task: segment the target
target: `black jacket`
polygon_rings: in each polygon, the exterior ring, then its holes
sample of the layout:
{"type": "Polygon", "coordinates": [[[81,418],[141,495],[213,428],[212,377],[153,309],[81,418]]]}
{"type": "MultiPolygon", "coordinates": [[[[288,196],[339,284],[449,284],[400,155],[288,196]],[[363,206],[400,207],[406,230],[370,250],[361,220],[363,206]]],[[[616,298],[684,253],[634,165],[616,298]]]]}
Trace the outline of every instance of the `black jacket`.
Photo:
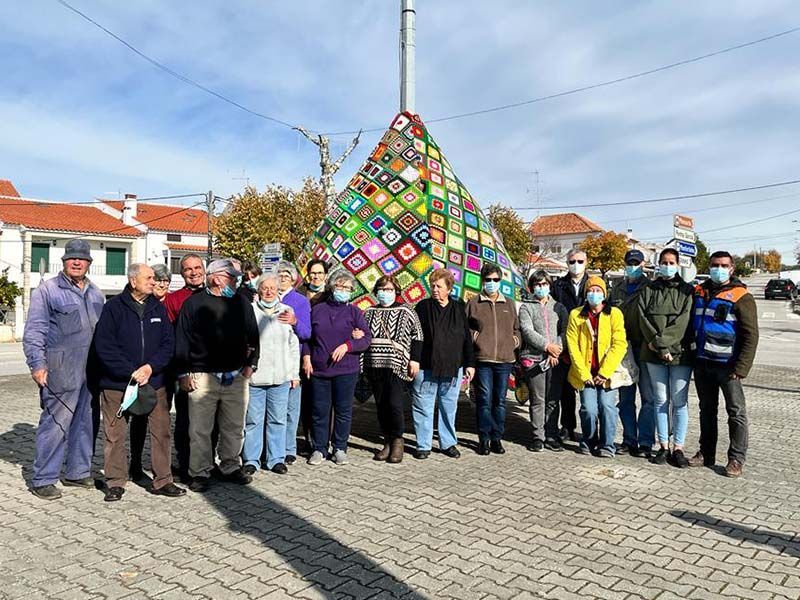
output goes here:
{"type": "Polygon", "coordinates": [[[567,313],[580,306],[583,306],[585,301],[585,288],[588,275],[584,274],[579,287],[579,294],[576,296],[571,277],[568,274],[555,280],[551,288],[551,295],[555,300],[563,305],[567,309],[567,313]]]}
{"type": "Polygon", "coordinates": [[[164,386],[164,371],[170,362],[174,347],[174,333],[165,308],[153,295],[149,296],[144,304],[141,318],[128,285],[122,293],[109,300],[105,305],[95,329],[93,343],[99,366],[99,385],[101,389],[123,390],[127,387],[132,373],[145,364],[149,364],[153,370],[149,383],[153,388],[158,389],[164,386]]]}
{"type": "Polygon", "coordinates": [[[465,303],[459,299],[451,297],[447,306],[442,308],[435,299],[429,298],[420,301],[415,308],[423,329],[423,339],[420,366],[422,370],[430,370],[433,377],[455,377],[460,368],[475,367],[475,359],[471,333],[467,320],[465,303]]]}

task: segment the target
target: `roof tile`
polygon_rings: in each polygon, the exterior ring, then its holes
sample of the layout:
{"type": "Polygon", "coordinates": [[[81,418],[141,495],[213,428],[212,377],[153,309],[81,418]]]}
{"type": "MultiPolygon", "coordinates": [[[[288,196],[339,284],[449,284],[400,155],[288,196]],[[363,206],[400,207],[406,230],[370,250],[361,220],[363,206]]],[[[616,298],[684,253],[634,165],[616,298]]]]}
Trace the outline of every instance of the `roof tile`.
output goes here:
{"type": "Polygon", "coordinates": [[[0,196],[16,197],[20,197],[19,193],[11,181],[9,180],[0,179],[0,196]]]}
{"type": "Polygon", "coordinates": [[[0,221],[11,224],[22,225],[30,229],[88,234],[109,235],[124,237],[138,237],[145,234],[132,227],[125,226],[118,220],[93,206],[83,206],[64,203],[36,201],[6,197],[0,201],[0,221]]]}
{"type": "MultiPolygon", "coordinates": [[[[208,224],[207,213],[203,210],[172,205],[153,204],[138,202],[136,220],[148,226],[151,230],[187,233],[202,235],[206,235],[208,231],[208,224]]],[[[123,201],[107,200],[106,204],[118,211],[122,211],[124,205],[123,201]]]]}
{"type": "Polygon", "coordinates": [[[586,233],[586,234],[603,232],[603,230],[600,226],[588,219],[575,213],[563,213],[559,214],[541,216],[532,222],[530,229],[531,234],[535,236],[548,236],[586,233]]]}

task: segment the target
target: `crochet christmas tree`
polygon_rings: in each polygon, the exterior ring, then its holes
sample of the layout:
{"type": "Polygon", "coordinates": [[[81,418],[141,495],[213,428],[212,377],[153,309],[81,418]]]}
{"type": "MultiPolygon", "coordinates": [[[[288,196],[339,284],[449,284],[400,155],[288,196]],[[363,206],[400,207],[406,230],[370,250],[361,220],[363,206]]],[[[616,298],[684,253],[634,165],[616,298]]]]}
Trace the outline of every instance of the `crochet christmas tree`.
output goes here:
{"type": "Polygon", "coordinates": [[[420,118],[409,113],[399,113],[376,148],[339,196],[337,205],[331,209],[297,260],[302,270],[309,259],[318,257],[332,265],[339,264],[353,274],[357,281],[352,301],[361,309],[374,305],[373,286],[382,275],[394,275],[400,284],[404,301],[413,304],[429,295],[428,275],[436,268],[444,267],[451,271],[455,279],[453,294],[467,301],[481,290],[480,271],[485,262],[498,265],[503,274],[500,290],[505,296],[518,300],[523,282],[498,236],[490,225],[481,209],[457,176],[420,118]]]}

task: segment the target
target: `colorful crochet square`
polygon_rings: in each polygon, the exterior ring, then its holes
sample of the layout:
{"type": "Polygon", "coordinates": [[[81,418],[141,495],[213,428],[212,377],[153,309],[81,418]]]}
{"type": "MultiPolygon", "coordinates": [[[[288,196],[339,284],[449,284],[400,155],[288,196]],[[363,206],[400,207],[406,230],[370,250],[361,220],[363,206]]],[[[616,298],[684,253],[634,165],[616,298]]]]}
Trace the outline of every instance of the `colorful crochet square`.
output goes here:
{"type": "Polygon", "coordinates": [[[448,268],[455,278],[454,294],[467,300],[480,290],[480,270],[485,263],[496,263],[502,270],[501,294],[518,300],[523,281],[478,204],[458,177],[419,117],[408,113],[397,115],[377,146],[340,195],[337,205],[331,210],[307,244],[297,261],[302,273],[309,258],[319,258],[340,265],[356,275],[358,283],[353,296],[355,305],[363,309],[376,303],[370,294],[376,280],[385,273],[395,275],[401,287],[403,300],[412,304],[430,295],[428,276],[434,268],[448,268]]]}

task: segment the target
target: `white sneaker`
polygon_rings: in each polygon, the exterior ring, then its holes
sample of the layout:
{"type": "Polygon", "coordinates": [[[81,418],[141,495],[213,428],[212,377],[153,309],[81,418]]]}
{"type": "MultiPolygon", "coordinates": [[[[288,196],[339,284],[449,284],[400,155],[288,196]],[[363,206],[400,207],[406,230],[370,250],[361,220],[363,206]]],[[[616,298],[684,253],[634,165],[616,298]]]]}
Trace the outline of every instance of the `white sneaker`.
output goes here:
{"type": "Polygon", "coordinates": [[[322,464],[324,461],[324,457],[320,451],[314,451],[308,459],[307,464],[316,466],[322,464]]]}
{"type": "Polygon", "coordinates": [[[337,450],[334,454],[333,458],[333,462],[338,465],[342,465],[347,464],[348,460],[347,456],[346,451],[342,450],[337,450]]]}

